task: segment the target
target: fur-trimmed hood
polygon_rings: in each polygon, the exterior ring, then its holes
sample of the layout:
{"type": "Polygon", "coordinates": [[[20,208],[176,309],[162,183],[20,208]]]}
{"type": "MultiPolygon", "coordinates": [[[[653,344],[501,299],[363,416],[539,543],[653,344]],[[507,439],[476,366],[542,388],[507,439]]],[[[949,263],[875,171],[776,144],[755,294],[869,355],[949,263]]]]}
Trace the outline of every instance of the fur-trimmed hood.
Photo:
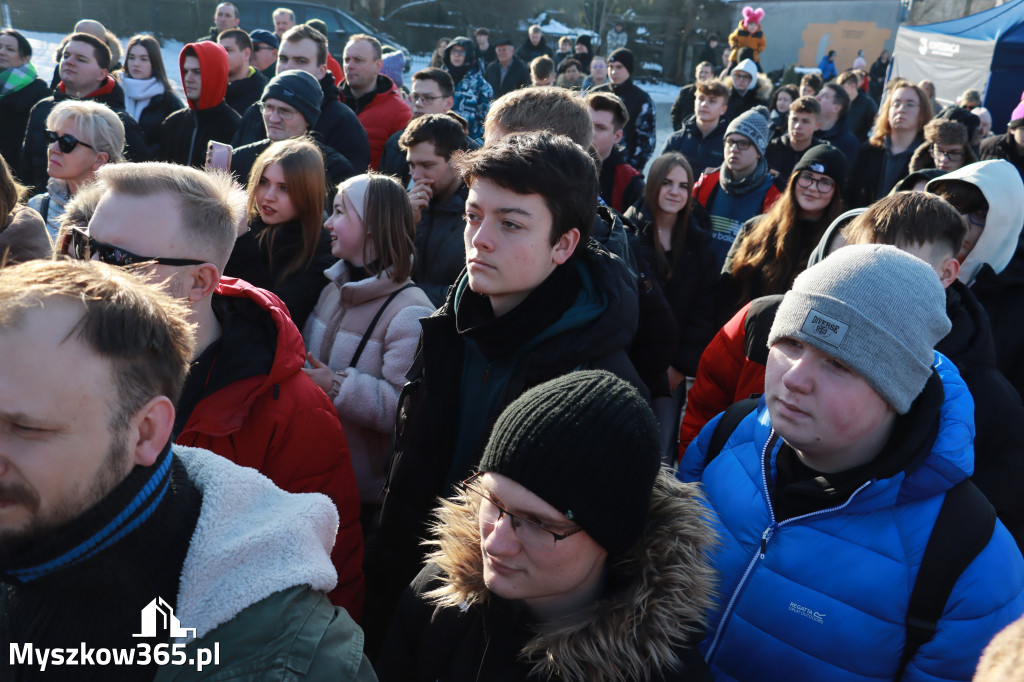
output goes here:
{"type": "MultiPolygon", "coordinates": [[[[628,554],[612,560],[606,593],[586,611],[540,628],[520,651],[520,658],[532,665],[532,674],[540,678],[579,682],[658,679],[660,674],[680,668],[679,651],[698,642],[706,625],[706,615],[713,602],[717,578],[707,558],[718,542],[710,520],[712,513],[699,486],[681,484],[665,470],[656,479],[644,536],[628,554]]],[[[439,567],[442,586],[426,594],[438,607],[466,609],[485,605],[490,595],[483,581],[483,562],[474,500],[465,494],[445,502],[435,511],[433,550],[427,559],[439,567]]]]}

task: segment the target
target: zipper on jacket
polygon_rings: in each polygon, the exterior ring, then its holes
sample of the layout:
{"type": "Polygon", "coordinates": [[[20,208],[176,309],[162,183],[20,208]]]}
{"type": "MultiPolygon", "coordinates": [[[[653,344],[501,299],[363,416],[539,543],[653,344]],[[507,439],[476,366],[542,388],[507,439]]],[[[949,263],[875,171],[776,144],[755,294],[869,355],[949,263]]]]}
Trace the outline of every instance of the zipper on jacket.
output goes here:
{"type": "Polygon", "coordinates": [[[763,489],[770,516],[770,524],[762,534],[759,550],[754,553],[732,595],[716,629],[715,636],[704,660],[710,665],[727,623],[731,616],[739,597],[758,562],[764,560],[768,544],[777,529],[792,522],[811,518],[839,511],[848,506],[857,494],[873,482],[869,480],[856,489],[843,504],[787,519],[781,522],[776,522],[768,486],[768,457],[769,448],[778,437],[773,428],[761,452],[763,489]]]}

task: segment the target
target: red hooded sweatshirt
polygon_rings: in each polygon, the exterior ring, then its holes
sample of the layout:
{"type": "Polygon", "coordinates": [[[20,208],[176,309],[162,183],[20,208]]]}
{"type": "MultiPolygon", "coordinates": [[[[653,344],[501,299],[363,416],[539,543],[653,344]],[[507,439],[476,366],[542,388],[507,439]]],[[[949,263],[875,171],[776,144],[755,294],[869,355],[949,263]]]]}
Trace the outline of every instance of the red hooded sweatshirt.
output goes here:
{"type": "Polygon", "coordinates": [[[213,108],[222,102],[225,97],[228,81],[229,62],[227,52],[220,44],[208,41],[186,44],[179,55],[179,66],[181,79],[184,85],[184,61],[193,51],[199,62],[202,80],[200,96],[198,103],[188,98],[188,106],[195,110],[201,110],[213,108]]]}

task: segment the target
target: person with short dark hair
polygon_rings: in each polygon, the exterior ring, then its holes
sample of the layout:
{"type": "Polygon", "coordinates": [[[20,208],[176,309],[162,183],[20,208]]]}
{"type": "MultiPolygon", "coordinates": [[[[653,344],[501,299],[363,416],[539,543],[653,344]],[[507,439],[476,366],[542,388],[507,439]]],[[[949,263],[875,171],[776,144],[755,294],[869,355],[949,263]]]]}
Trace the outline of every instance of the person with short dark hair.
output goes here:
{"type": "Polygon", "coordinates": [[[678,152],[684,155],[691,166],[698,175],[719,167],[724,159],[723,145],[725,132],[728,126],[727,116],[728,110],[729,90],[725,84],[715,78],[695,83],[695,113],[684,121],[681,129],[669,136],[666,140],[661,153],[678,152]]]}
{"type": "Polygon", "coordinates": [[[473,37],[476,43],[479,56],[485,68],[492,63],[497,60],[495,46],[490,44],[490,33],[488,29],[484,27],[478,27],[473,33],[473,37]]]}
{"type": "Polygon", "coordinates": [[[948,173],[975,162],[978,160],[969,142],[970,137],[966,126],[956,121],[937,118],[926,124],[923,131],[925,140],[917,149],[912,157],[908,168],[911,173],[928,168],[936,168],[948,173]]]}
{"type": "Polygon", "coordinates": [[[850,103],[846,116],[849,130],[860,143],[865,142],[870,134],[878,108],[877,103],[860,87],[866,77],[863,71],[846,71],[835,80],[847,93],[850,103]]]}
{"type": "Polygon", "coordinates": [[[670,110],[673,131],[679,131],[684,121],[695,113],[696,86],[699,82],[712,79],[715,75],[713,66],[710,62],[702,61],[695,67],[695,82],[681,88],[677,97],[670,110]]]}
{"type": "Polygon", "coordinates": [[[268,80],[262,73],[250,65],[253,47],[251,37],[241,29],[235,28],[224,31],[217,36],[217,41],[227,51],[229,60],[228,81],[225,100],[241,117],[249,106],[258,101],[268,80]]]}
{"type": "Polygon", "coordinates": [[[792,104],[799,96],[798,88],[791,84],[785,84],[775,89],[770,98],[768,107],[770,112],[769,121],[772,137],[780,136],[787,131],[789,110],[792,104]]]}
{"type": "Polygon", "coordinates": [[[26,185],[31,184],[31,194],[38,194],[46,191],[48,159],[46,151],[50,144],[46,124],[49,114],[57,104],[66,100],[91,100],[106,106],[117,114],[124,128],[125,157],[139,162],[150,158],[144,135],[137,121],[124,110],[124,90],[109,73],[111,55],[106,43],[88,33],[73,33],[66,41],[58,67],[60,80],[53,94],[38,101],[31,109],[23,138],[18,176],[26,185]]]}
{"type": "Polygon", "coordinates": [[[623,135],[623,131],[629,115],[624,103],[615,95],[605,92],[594,92],[586,96],[585,101],[590,111],[594,129],[593,147],[600,160],[600,172],[599,177],[602,200],[617,212],[622,213],[642,199],[644,190],[644,175],[626,162],[624,148],[619,144],[623,135]]]}
{"type": "Polygon", "coordinates": [[[533,59],[529,65],[531,85],[534,87],[541,87],[553,85],[555,80],[554,61],[545,55],[541,55],[533,59]]]}
{"type": "Polygon", "coordinates": [[[626,353],[634,335],[638,311],[634,277],[623,262],[589,239],[597,200],[597,173],[592,158],[571,139],[546,133],[512,134],[461,157],[456,164],[469,188],[464,236],[466,267],[437,313],[423,321],[423,331],[409,386],[400,402],[395,447],[378,537],[367,545],[367,571],[369,586],[367,612],[381,621],[366,626],[372,652],[389,620],[400,592],[417,573],[424,553],[418,541],[426,536],[430,511],[438,495],[448,494],[454,484],[470,475],[479,461],[488,432],[502,409],[530,387],[574,370],[605,368],[647,392],[626,353]]]}
{"type": "Polygon", "coordinates": [[[849,96],[844,88],[836,83],[830,82],[823,85],[816,97],[820,105],[821,111],[819,116],[820,128],[817,133],[817,137],[822,141],[831,144],[840,150],[847,158],[850,163],[855,156],[860,144],[848,128],[849,96]]]}
{"type": "Polygon", "coordinates": [[[495,61],[488,64],[485,70],[485,76],[492,87],[495,101],[513,90],[531,85],[529,67],[515,53],[513,41],[508,37],[498,39],[494,45],[495,53],[495,61]]]}
{"type": "Polygon", "coordinates": [[[579,61],[574,58],[570,57],[563,60],[558,67],[558,74],[555,85],[579,92],[583,77],[582,67],[579,61]]]}
{"type": "Polygon", "coordinates": [[[707,454],[719,418],[708,423],[684,454],[679,479],[702,483],[718,519],[724,547],[712,559],[721,576],[720,591],[702,650],[715,677],[741,679],[969,679],[982,649],[994,633],[1024,613],[1024,559],[1002,522],[964,521],[982,548],[963,567],[955,564],[956,549],[933,557],[930,537],[939,532],[939,508],[965,486],[987,510],[988,505],[968,479],[974,467],[974,402],[956,366],[934,348],[951,330],[942,283],[932,265],[891,245],[847,245],[799,275],[779,306],[770,329],[763,397],[735,426],[712,460],[707,454]],[[906,659],[908,610],[925,564],[934,561],[938,575],[952,574],[954,582],[926,640],[906,659]],[[842,628],[842,647],[836,647],[836,628],[842,628]]]}
{"type": "Polygon", "coordinates": [[[797,99],[791,104],[787,122],[787,131],[781,135],[774,136],[770,141],[765,152],[765,158],[771,171],[775,173],[775,186],[781,192],[787,188],[793,168],[807,151],[818,143],[817,134],[821,127],[820,119],[821,105],[817,98],[806,96],[797,99]]]}
{"type": "Polygon", "coordinates": [[[40,78],[32,61],[32,46],[20,32],[10,28],[0,29],[0,155],[12,167],[17,165],[31,108],[39,101],[51,94],[46,82],[40,78]]]}
{"type": "MultiPolygon", "coordinates": [[[[303,670],[307,680],[376,680],[362,649],[362,636],[346,609],[332,606],[325,593],[338,581],[329,554],[340,519],[334,505],[326,496],[287,494],[261,473],[203,449],[173,443],[176,414],[197,345],[185,303],[126,270],[104,261],[63,259],[25,263],[0,269],[0,411],[9,417],[2,457],[4,501],[0,515],[0,635],[4,642],[28,641],[46,651],[83,650],[101,664],[103,651],[162,651],[178,636],[175,652],[196,662],[218,649],[217,673],[237,678],[250,676],[254,668],[273,676],[287,676],[294,667],[303,670]]],[[[60,677],[136,681],[205,675],[155,655],[129,664],[90,665],[86,659],[60,677]]],[[[0,672],[5,680],[52,675],[4,656],[0,672]]],[[[104,260],[126,263],[127,252],[106,248],[99,255],[104,260]]],[[[125,216],[136,228],[138,212],[125,216]]],[[[158,250],[145,256],[169,258],[158,250]]]]}
{"type": "Polygon", "coordinates": [[[824,82],[828,82],[834,79],[838,73],[835,64],[835,58],[838,53],[834,50],[829,50],[822,58],[818,65],[818,67],[821,73],[821,77],[824,82]]]}
{"type": "MultiPolygon", "coordinates": [[[[428,67],[415,73],[412,78],[412,84],[409,96],[413,114],[413,120],[425,114],[439,114],[451,111],[454,101],[454,85],[448,72],[438,67],[428,67]]],[[[380,165],[379,172],[399,178],[403,185],[408,187],[411,176],[405,153],[400,146],[400,138],[408,126],[390,136],[385,144],[380,165]]]]}
{"type": "Polygon", "coordinates": [[[442,306],[450,286],[456,282],[465,265],[465,251],[463,236],[465,206],[468,189],[454,163],[453,154],[468,150],[473,146],[461,124],[449,114],[427,114],[413,120],[402,134],[399,144],[406,156],[412,184],[408,191],[414,217],[416,254],[414,281],[429,297],[435,307],[442,306]]]}
{"type": "Polygon", "coordinates": [[[606,372],[583,369],[528,389],[501,413],[489,438],[479,465],[432,514],[433,541],[427,563],[404,594],[376,668],[382,682],[462,678],[607,682],[627,680],[709,680],[707,668],[693,644],[712,599],[714,581],[707,557],[715,544],[698,487],[679,483],[659,468],[657,422],[639,394],[626,382],[606,372]]]}

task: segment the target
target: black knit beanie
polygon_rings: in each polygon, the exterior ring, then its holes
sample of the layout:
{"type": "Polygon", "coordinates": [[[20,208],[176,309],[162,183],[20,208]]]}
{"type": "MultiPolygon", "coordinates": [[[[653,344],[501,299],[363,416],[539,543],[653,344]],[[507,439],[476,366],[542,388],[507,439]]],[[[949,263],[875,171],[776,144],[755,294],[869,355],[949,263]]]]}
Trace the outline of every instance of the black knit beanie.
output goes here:
{"type": "Polygon", "coordinates": [[[304,71],[290,70],[277,75],[265,86],[261,100],[265,102],[269,98],[274,98],[282,101],[298,110],[306,120],[309,127],[313,127],[319,118],[323,94],[322,88],[314,76],[304,71]]]}
{"type": "Polygon", "coordinates": [[[504,410],[494,426],[480,463],[480,472],[493,472],[509,477],[546,501],[578,525],[613,556],[631,548],[644,532],[653,484],[660,468],[658,429],[654,414],[634,387],[607,371],[585,370],[567,374],[528,390],[504,410]]]}
{"type": "Polygon", "coordinates": [[[618,62],[622,64],[631,75],[634,73],[634,56],[632,52],[625,48],[618,48],[612,52],[608,57],[608,62],[618,62]]]}

